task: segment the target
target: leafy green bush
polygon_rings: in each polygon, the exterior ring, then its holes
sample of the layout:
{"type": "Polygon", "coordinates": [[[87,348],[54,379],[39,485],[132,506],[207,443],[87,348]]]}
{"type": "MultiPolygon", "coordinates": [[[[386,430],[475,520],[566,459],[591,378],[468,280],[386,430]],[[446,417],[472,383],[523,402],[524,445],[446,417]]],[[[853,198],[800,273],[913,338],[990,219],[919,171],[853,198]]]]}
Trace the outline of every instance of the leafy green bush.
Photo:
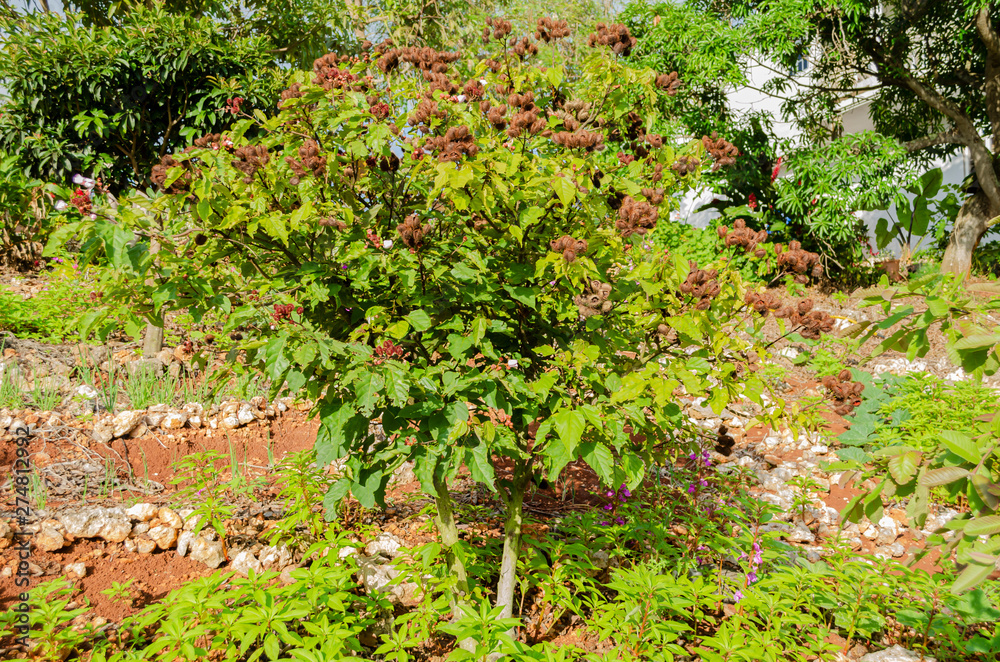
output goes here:
{"type": "MultiPolygon", "coordinates": [[[[349,492],[366,508],[381,502],[392,471],[407,459],[438,509],[436,521],[457,584],[456,603],[475,593],[460,547],[448,481],[463,467],[504,501],[506,527],[496,599],[505,619],[512,612],[525,494],[535,479],[555,480],[567,463],[583,457],[607,485],[636,485],[667,449],[687,445],[673,432],[687,424],[673,393],[681,387],[719,411],[736,396],[759,401],[764,386],[751,370],[737,371],[755,346],[763,353],[762,320],[745,302],[746,288],[733,270],[692,269],[685,256],[646,251],[643,238],[658,224],[660,204],[704,169],[723,165],[725,145],[694,143],[679,151],[643,128],[655,124],[655,101],[669,85],[653,71],[628,67],[604,48],[622,37],[604,28],[579,72],[562,67],[558,46],[519,41],[514,52],[502,26],[491,49],[496,65],[460,55],[380,48],[372,56],[353,60],[331,55],[316,62],[314,78],[296,77],[277,116],[240,120],[228,137],[207,136],[194,150],[164,158],[155,175],[165,194],[130,198],[114,219],[83,219],[66,231],[81,233],[88,251],[104,253],[119,280],[116,293],[149,319],[162,319],[165,304],[187,309],[196,323],[208,309],[228,314],[225,332],[267,313],[271,319],[265,337],[242,343],[250,365],[263,369],[277,392],[283,385],[314,400],[321,423],[315,451],[320,466],[346,457],[346,471],[324,498],[329,509],[349,492]],[[529,47],[543,49],[544,68],[533,61],[529,47]],[[376,437],[370,421],[378,416],[386,438],[376,437]]],[[[100,324],[99,310],[87,322],[100,324]]]]}
{"type": "Polygon", "coordinates": [[[707,265],[722,259],[727,260],[729,268],[739,273],[743,280],[749,282],[765,282],[773,275],[775,266],[773,254],[769,254],[765,259],[759,259],[748,255],[737,247],[726,247],[720,239],[715,224],[703,229],[679,222],[669,222],[665,220],[658,223],[657,228],[651,233],[650,240],[655,247],[663,249],[673,254],[693,261],[700,265],[707,265]]]}

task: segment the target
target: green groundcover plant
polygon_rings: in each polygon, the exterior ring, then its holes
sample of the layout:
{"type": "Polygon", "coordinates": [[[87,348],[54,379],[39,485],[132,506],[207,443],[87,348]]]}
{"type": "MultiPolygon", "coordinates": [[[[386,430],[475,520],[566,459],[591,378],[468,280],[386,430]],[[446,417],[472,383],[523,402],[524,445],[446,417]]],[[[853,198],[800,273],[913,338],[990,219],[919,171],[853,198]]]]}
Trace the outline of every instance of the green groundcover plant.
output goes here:
{"type": "MultiPolygon", "coordinates": [[[[349,491],[366,508],[382,502],[392,472],[407,459],[437,507],[436,524],[457,585],[456,608],[472,592],[448,483],[463,467],[504,502],[506,523],[495,603],[502,619],[511,615],[526,493],[534,482],[556,479],[568,463],[582,458],[608,486],[636,486],[654,462],[690,449],[678,395],[702,396],[717,412],[736,397],[759,401],[764,386],[754,373],[754,362],[765,353],[760,317],[781,303],[750,296],[732,269],[703,269],[680,256],[644,247],[644,239],[672,203],[670,198],[704,170],[724,167],[738,158],[732,145],[713,136],[678,147],[655,133],[657,97],[677,91],[676,75],[626,66],[620,58],[635,44],[625,27],[600,25],[592,35],[574,34],[564,21],[539,19],[535,38],[511,36],[509,22],[490,19],[481,52],[453,53],[383,44],[354,56],[331,54],[317,60],[310,74],[296,73],[276,116],[242,114],[230,134],[205,136],[184,152],[164,157],[151,177],[160,189],[68,226],[54,242],[77,233],[90,253],[102,252],[120,280],[115,293],[158,324],[168,305],[188,311],[196,322],[209,311],[226,315],[226,331],[267,316],[266,337],[246,341],[233,359],[263,369],[274,385],[312,398],[321,423],[315,447],[319,466],[343,459],[343,474],[325,496],[331,510],[349,491]],[[560,65],[559,39],[577,39],[591,47],[580,68],[560,65]]],[[[738,224],[725,241],[761,258],[763,237],[738,224]]],[[[792,246],[778,261],[807,281],[813,258],[792,246]]],[[[832,325],[803,303],[787,313],[815,326],[832,325]]],[[[101,323],[101,309],[87,316],[84,332],[101,323]]]]}

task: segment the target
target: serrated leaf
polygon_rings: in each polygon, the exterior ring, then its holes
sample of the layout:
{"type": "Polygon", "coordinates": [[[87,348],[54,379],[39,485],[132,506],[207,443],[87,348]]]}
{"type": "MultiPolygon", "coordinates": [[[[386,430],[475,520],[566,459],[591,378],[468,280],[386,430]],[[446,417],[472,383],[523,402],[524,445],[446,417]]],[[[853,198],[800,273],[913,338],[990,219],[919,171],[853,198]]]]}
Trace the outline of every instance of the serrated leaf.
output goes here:
{"type": "Polygon", "coordinates": [[[978,464],[981,459],[981,455],[974,441],[966,435],[952,431],[942,431],[940,434],[941,441],[947,449],[972,464],[978,464]]]}
{"type": "Polygon", "coordinates": [[[929,487],[934,487],[949,484],[968,476],[969,472],[961,467],[942,467],[927,472],[920,480],[918,484],[929,487]]]}
{"type": "Polygon", "coordinates": [[[842,460],[856,462],[862,464],[872,463],[873,459],[869,454],[857,447],[850,447],[836,450],[837,456],[842,460]]]}

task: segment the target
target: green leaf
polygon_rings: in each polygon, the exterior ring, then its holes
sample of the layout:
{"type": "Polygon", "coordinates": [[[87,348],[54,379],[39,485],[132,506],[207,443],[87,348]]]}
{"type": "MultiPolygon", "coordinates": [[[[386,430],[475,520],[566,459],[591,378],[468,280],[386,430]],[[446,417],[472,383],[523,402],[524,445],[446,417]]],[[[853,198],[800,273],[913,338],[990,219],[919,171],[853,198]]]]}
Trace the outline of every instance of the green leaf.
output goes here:
{"type": "Polygon", "coordinates": [[[995,565],[982,565],[974,563],[968,565],[955,582],[951,588],[952,594],[957,595],[962,592],[981,584],[994,570],[995,565]]]}
{"type": "Polygon", "coordinates": [[[366,416],[371,416],[380,393],[384,386],[384,382],[383,378],[380,374],[369,372],[363,372],[355,382],[355,386],[357,395],[357,401],[360,408],[360,412],[366,416]]]}
{"type": "Polygon", "coordinates": [[[981,455],[974,441],[966,435],[952,431],[944,431],[940,433],[941,441],[950,451],[974,465],[979,463],[981,459],[981,455]]]}
{"type": "Polygon", "coordinates": [[[972,520],[967,523],[964,528],[964,534],[972,536],[978,536],[983,535],[990,536],[1000,533],[1000,515],[989,515],[991,516],[980,517],[972,520]]]}
{"type": "Polygon", "coordinates": [[[894,480],[900,484],[904,484],[910,481],[916,473],[918,467],[922,456],[921,452],[915,451],[909,451],[893,457],[888,462],[888,468],[894,480]]]}
{"type": "Polygon", "coordinates": [[[1000,484],[993,483],[989,474],[989,470],[985,467],[981,467],[970,476],[970,480],[983,502],[992,510],[997,510],[1000,505],[1000,484]]]}
{"type": "Polygon", "coordinates": [[[968,471],[960,467],[943,467],[929,471],[920,479],[919,484],[923,486],[934,487],[951,483],[966,477],[970,474],[968,471]]]}
{"type": "Polygon", "coordinates": [[[965,350],[991,347],[1000,342],[1000,334],[976,334],[961,339],[954,343],[955,350],[965,350]]]}
{"type": "Polygon", "coordinates": [[[873,458],[869,454],[857,447],[849,447],[836,450],[837,455],[841,460],[855,462],[861,464],[866,464],[872,462],[873,458]]]}
{"type": "Polygon", "coordinates": [[[484,442],[467,449],[466,458],[466,464],[470,471],[472,478],[478,482],[487,486],[491,491],[496,492],[494,467],[490,459],[488,446],[484,442]]]}
{"type": "Polygon", "coordinates": [[[563,177],[556,176],[552,178],[551,183],[552,188],[564,206],[569,207],[575,201],[577,192],[576,187],[569,175],[563,177]]]}
{"type": "Polygon", "coordinates": [[[600,442],[589,442],[581,444],[580,449],[580,453],[582,458],[595,472],[605,485],[613,485],[615,464],[613,455],[609,448],[604,444],[600,442]]]}
{"type": "Polygon", "coordinates": [[[566,454],[572,457],[586,427],[586,418],[584,413],[576,409],[563,409],[552,416],[554,428],[564,448],[566,454]]]}
{"type": "Polygon", "coordinates": [[[416,331],[420,332],[428,330],[432,325],[432,321],[430,315],[423,310],[418,309],[410,312],[405,318],[416,331]]]}

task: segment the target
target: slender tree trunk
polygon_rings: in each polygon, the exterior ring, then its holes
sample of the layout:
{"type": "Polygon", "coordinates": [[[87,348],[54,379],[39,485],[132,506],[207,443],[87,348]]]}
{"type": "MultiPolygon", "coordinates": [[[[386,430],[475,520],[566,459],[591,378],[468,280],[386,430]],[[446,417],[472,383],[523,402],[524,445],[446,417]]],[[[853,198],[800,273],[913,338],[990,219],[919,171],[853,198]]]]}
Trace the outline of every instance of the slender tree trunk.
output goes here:
{"type": "MultiPolygon", "coordinates": [[[[435,477],[434,484],[436,493],[435,498],[438,514],[435,520],[441,539],[446,551],[446,561],[451,572],[457,579],[456,594],[459,599],[468,595],[469,591],[467,573],[464,562],[456,552],[454,547],[459,543],[458,531],[454,516],[451,498],[444,480],[435,477]]],[[[459,601],[453,597],[453,605],[459,601]]]]}
{"type": "Polygon", "coordinates": [[[517,565],[520,553],[523,518],[523,502],[525,491],[530,480],[530,469],[525,465],[519,462],[515,469],[511,491],[507,505],[507,521],[505,527],[503,553],[499,580],[497,589],[496,606],[504,608],[499,618],[508,618],[512,616],[514,592],[517,582],[517,565]]]}
{"type": "Polygon", "coordinates": [[[998,215],[996,210],[992,209],[984,193],[980,191],[966,200],[958,214],[941,265],[941,272],[954,274],[958,278],[965,280],[970,274],[973,253],[984,233],[989,229],[991,220],[998,215]]]}
{"type": "MultiPolygon", "coordinates": [[[[457,580],[455,591],[448,596],[452,610],[452,620],[457,619],[459,615],[458,606],[466,600],[469,593],[468,577],[464,562],[455,549],[459,541],[457,525],[455,521],[451,497],[444,480],[434,476],[435,500],[438,512],[435,523],[446,551],[446,562],[451,573],[457,580]]],[[[464,650],[471,652],[475,650],[476,643],[471,637],[459,642],[459,646],[464,650]]]]}
{"type": "MultiPolygon", "coordinates": [[[[153,358],[162,350],[164,337],[164,331],[163,327],[148,323],[144,333],[143,346],[143,358],[153,358]]],[[[159,250],[159,240],[153,239],[150,244],[150,252],[154,259],[159,250]]],[[[146,281],[146,285],[150,286],[155,285],[155,279],[151,277],[146,281]]],[[[161,317],[166,312],[161,309],[161,317]]]]}

